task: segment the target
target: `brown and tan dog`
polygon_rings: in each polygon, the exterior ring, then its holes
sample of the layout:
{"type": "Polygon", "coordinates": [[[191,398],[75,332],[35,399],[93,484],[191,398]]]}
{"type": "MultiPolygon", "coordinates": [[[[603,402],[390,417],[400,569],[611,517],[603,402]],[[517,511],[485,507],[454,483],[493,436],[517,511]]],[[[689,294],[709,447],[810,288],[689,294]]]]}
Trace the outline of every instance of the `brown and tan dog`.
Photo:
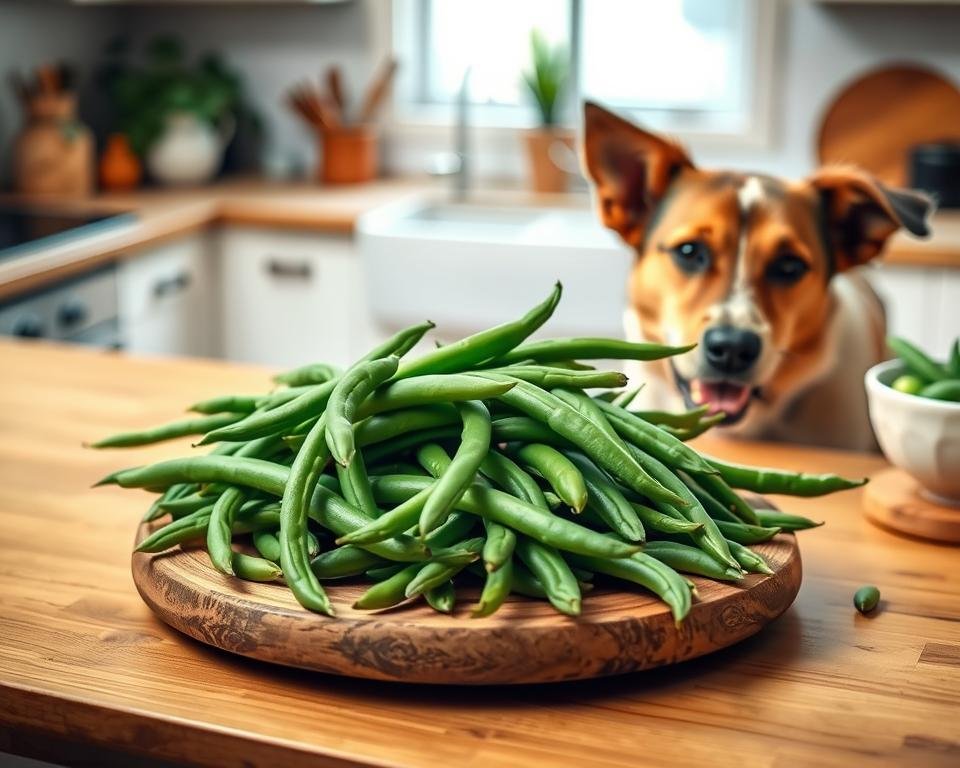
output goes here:
{"type": "Polygon", "coordinates": [[[628,284],[627,337],[674,344],[698,344],[685,355],[643,367],[640,378],[648,382],[642,396],[653,407],[708,405],[713,412],[725,414],[723,430],[745,436],[862,449],[874,447],[862,380],[867,368],[885,357],[885,322],[882,304],[856,268],[879,255],[888,237],[901,227],[916,235],[926,235],[931,200],[915,192],[888,189],[863,172],[847,167],[823,168],[805,181],[793,182],[760,175],[697,169],[681,146],[643,130],[595,104],[585,104],[584,163],[595,185],[601,220],[638,253],[628,284]]]}

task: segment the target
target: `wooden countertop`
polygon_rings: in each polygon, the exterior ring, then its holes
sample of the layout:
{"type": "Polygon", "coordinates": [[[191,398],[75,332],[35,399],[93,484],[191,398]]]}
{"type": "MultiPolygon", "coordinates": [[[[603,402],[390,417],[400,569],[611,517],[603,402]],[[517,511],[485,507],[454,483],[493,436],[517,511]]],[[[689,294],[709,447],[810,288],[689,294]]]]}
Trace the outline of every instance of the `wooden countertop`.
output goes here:
{"type": "MultiPolygon", "coordinates": [[[[48,203],[75,209],[135,212],[136,220],[91,237],[65,242],[23,258],[0,261],[0,301],[44,285],[137,253],[139,249],[177,236],[226,223],[350,235],[358,216],[382,204],[445,187],[445,179],[407,179],[383,180],[355,186],[326,187],[308,183],[272,183],[262,180],[241,179],[225,181],[213,186],[186,190],[150,189],[122,194],[105,194],[83,201],[48,198],[48,203]]],[[[884,257],[886,263],[917,267],[960,267],[960,211],[947,211],[937,213],[932,223],[933,237],[920,241],[899,233],[892,238],[884,257]]],[[[486,202],[509,200],[509,204],[585,207],[590,203],[585,194],[539,196],[516,188],[480,190],[475,197],[486,202]]],[[[40,203],[44,200],[13,195],[0,195],[0,203],[40,203]]]]}
{"type": "MultiPolygon", "coordinates": [[[[868,524],[861,513],[859,490],[819,500],[778,499],[784,509],[826,519],[826,526],[799,534],[805,577],[797,603],[781,618],[744,644],[676,667],[589,682],[506,689],[413,687],[337,678],[274,667],[232,656],[191,641],[155,619],[135,591],[130,574],[130,548],[138,520],[148,504],[146,493],[88,486],[110,470],[180,454],[185,444],[112,452],[83,450],[81,440],[174,418],[188,402],[223,392],[257,391],[267,383],[266,371],[222,362],[130,359],[114,353],[0,339],[0,506],[0,750],[21,751],[60,761],[129,764],[130,755],[229,766],[616,766],[652,765],[771,766],[956,765],[960,755],[960,580],[957,549],[898,538],[868,524]],[[863,583],[877,583],[883,594],[882,611],[868,619],[852,609],[852,594],[863,583]]],[[[858,476],[885,466],[879,457],[800,448],[713,440],[709,450],[731,459],[858,476]]]]}

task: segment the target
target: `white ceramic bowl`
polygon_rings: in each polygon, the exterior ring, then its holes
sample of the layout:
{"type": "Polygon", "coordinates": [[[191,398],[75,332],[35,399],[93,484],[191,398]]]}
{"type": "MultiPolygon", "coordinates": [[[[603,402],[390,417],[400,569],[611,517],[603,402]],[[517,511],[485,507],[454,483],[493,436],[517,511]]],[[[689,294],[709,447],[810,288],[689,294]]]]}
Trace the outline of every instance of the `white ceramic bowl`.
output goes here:
{"type": "Polygon", "coordinates": [[[960,504],[960,403],[940,401],[903,393],[893,389],[890,385],[905,369],[899,359],[877,364],[866,372],[865,379],[871,422],[880,445],[888,461],[913,476],[933,499],[955,505],[960,504]]]}

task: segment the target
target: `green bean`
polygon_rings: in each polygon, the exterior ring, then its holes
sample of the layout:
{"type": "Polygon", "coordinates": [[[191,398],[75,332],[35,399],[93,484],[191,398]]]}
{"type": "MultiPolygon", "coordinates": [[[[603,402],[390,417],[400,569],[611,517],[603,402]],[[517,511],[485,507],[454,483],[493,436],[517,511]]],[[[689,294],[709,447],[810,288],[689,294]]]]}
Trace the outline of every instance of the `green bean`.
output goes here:
{"type": "Polygon", "coordinates": [[[513,576],[511,584],[511,591],[526,597],[547,600],[546,592],[542,584],[519,562],[515,560],[512,565],[513,569],[513,576]]]}
{"type": "Polygon", "coordinates": [[[280,546],[279,541],[275,533],[269,530],[254,531],[252,537],[252,541],[255,548],[262,557],[275,563],[279,563],[280,557],[280,546]]]}
{"type": "Polygon", "coordinates": [[[357,610],[377,610],[392,607],[407,600],[405,592],[408,585],[414,578],[423,566],[415,564],[405,568],[387,579],[374,585],[364,592],[352,606],[357,610]]]}
{"type": "Polygon", "coordinates": [[[466,370],[478,363],[506,354],[546,322],[552,314],[562,294],[562,287],[558,282],[549,297],[518,320],[506,323],[470,336],[432,351],[416,359],[402,364],[396,378],[404,378],[426,374],[448,373],[466,370]]]}
{"type": "Polygon", "coordinates": [[[754,468],[709,457],[704,457],[715,468],[726,483],[731,487],[764,494],[781,494],[804,497],[813,497],[862,486],[868,479],[849,479],[833,474],[811,474],[790,472],[764,468],[754,468]]]}
{"type": "Polygon", "coordinates": [[[951,347],[949,358],[947,365],[947,369],[950,376],[956,378],[960,378],[960,338],[956,338],[951,347]]]}
{"type": "Polygon", "coordinates": [[[209,455],[175,459],[112,473],[95,485],[115,484],[127,488],[139,487],[144,488],[163,487],[182,482],[197,482],[201,483],[222,482],[231,485],[241,485],[259,490],[274,496],[282,496],[289,472],[286,467],[261,459],[209,455]]]}
{"type": "Polygon", "coordinates": [[[773,575],[772,571],[764,558],[738,542],[728,540],[728,545],[732,553],[742,568],[749,573],[760,573],[768,575],[773,575]]]}
{"type": "Polygon", "coordinates": [[[188,408],[189,411],[210,415],[223,413],[248,414],[256,410],[259,397],[255,396],[230,395],[217,397],[195,403],[188,408]]]}
{"type": "Polygon", "coordinates": [[[664,563],[677,571],[705,576],[720,581],[731,581],[741,580],[743,573],[739,567],[735,568],[721,565],[712,557],[698,548],[670,541],[651,541],[644,547],[644,553],[664,563]]]}
{"type": "Polygon", "coordinates": [[[334,459],[343,466],[349,465],[355,453],[353,423],[358,407],[376,388],[394,375],[399,364],[399,357],[391,356],[360,363],[349,369],[337,383],[328,401],[325,413],[326,419],[326,439],[327,445],[334,459]]]}
{"type": "Polygon", "coordinates": [[[588,490],[580,470],[569,458],[554,448],[542,443],[529,443],[520,446],[515,452],[522,464],[534,470],[543,477],[561,500],[578,513],[585,507],[588,499],[588,490]]]}
{"type": "Polygon", "coordinates": [[[692,477],[686,473],[679,472],[678,475],[684,483],[701,503],[708,514],[715,520],[724,520],[730,522],[741,522],[741,518],[710,494],[692,477]]]}
{"type": "Polygon", "coordinates": [[[562,500],[551,491],[544,491],[543,494],[549,509],[553,511],[564,509],[566,506],[562,500]]]}
{"type": "MultiPolygon", "coordinates": [[[[482,553],[486,569],[491,572],[497,570],[504,562],[509,560],[513,552],[516,538],[514,533],[507,528],[484,517],[483,521],[487,536],[482,553]]],[[[434,478],[439,478],[450,469],[452,461],[442,447],[434,444],[426,444],[418,452],[418,458],[422,464],[434,478]]],[[[490,452],[484,461],[487,462],[494,453],[490,452]]],[[[435,533],[440,533],[440,529],[436,529],[435,533]]]]}
{"type": "Polygon", "coordinates": [[[960,401],[960,379],[949,379],[935,382],[925,386],[918,394],[923,397],[939,400],[956,402],[960,401]]]}
{"type": "Polygon", "coordinates": [[[408,565],[400,563],[393,563],[386,565],[378,566],[365,571],[364,575],[368,578],[375,582],[382,581],[391,577],[403,570],[408,565]]]}
{"type": "Polygon", "coordinates": [[[108,448],[135,447],[187,436],[202,434],[212,429],[216,429],[234,423],[243,418],[242,414],[231,413],[217,414],[180,420],[142,431],[119,433],[86,446],[92,448],[108,448]]]}
{"type": "Polygon", "coordinates": [[[489,616],[497,611],[509,595],[513,587],[513,579],[514,565],[511,557],[506,559],[498,568],[492,571],[488,569],[484,576],[484,585],[477,603],[471,611],[471,615],[474,619],[489,616]]]}
{"type": "Polygon", "coordinates": [[[547,444],[556,447],[566,448],[571,447],[571,442],[560,436],[549,427],[542,423],[526,416],[509,416],[498,418],[492,421],[493,437],[497,442],[535,442],[547,444]]]}
{"type": "Polygon", "coordinates": [[[629,406],[644,387],[646,385],[642,384],[629,390],[624,390],[617,394],[613,399],[608,401],[615,406],[621,408],[625,409],[629,406]]]}
{"type": "Polygon", "coordinates": [[[342,372],[334,366],[322,363],[314,363],[280,373],[272,378],[275,382],[293,387],[303,385],[311,385],[320,384],[339,377],[342,372]]]}
{"type": "MultiPolygon", "coordinates": [[[[310,567],[318,579],[335,579],[359,575],[374,567],[384,566],[385,561],[375,554],[354,546],[344,546],[321,553],[311,561],[310,567]]],[[[407,567],[403,563],[399,567],[407,567]]]]}
{"type": "Polygon", "coordinates": [[[369,464],[373,465],[392,457],[399,457],[411,449],[419,446],[424,443],[455,438],[461,431],[454,427],[438,427],[404,434],[393,439],[384,441],[375,445],[364,451],[365,458],[369,464]]]}
{"type": "Polygon", "coordinates": [[[498,451],[491,450],[480,466],[480,473],[490,480],[493,484],[514,496],[543,509],[548,509],[544,494],[535,480],[524,470],[509,458],[498,451]]]}
{"type": "Polygon", "coordinates": [[[424,595],[427,604],[437,612],[448,614],[452,613],[455,603],[455,589],[452,581],[448,581],[433,588],[425,592],[424,595]]]}
{"type": "Polygon", "coordinates": [[[686,500],[687,505],[681,510],[669,505],[658,504],[654,501],[657,508],[666,514],[676,513],[690,521],[702,524],[702,530],[690,532],[691,538],[703,549],[717,559],[720,563],[734,567],[739,566],[730,553],[725,539],[702,505],[677,476],[671,470],[656,459],[635,446],[629,445],[631,453],[640,464],[660,482],[686,500]]]}
{"type": "Polygon", "coordinates": [[[559,612],[572,616],[579,616],[581,607],[581,592],[576,578],[563,558],[556,549],[539,543],[526,537],[522,536],[517,538],[515,553],[542,585],[550,602],[559,612]]]}
{"type": "Polygon", "coordinates": [[[803,530],[823,525],[822,521],[818,522],[802,516],[777,512],[773,510],[763,509],[755,509],[760,525],[767,527],[777,527],[784,531],[794,531],[803,530]]]}
{"type": "Polygon", "coordinates": [[[361,453],[357,452],[348,466],[344,467],[339,464],[335,465],[337,477],[341,488],[341,492],[347,502],[369,517],[374,518],[379,516],[380,512],[374,501],[364,460],[361,453]]]}
{"type": "Polygon", "coordinates": [[[355,443],[359,447],[366,447],[389,440],[408,433],[439,427],[458,425],[461,420],[455,406],[449,403],[436,403],[434,404],[397,410],[368,417],[355,425],[354,432],[355,443]]]}
{"type": "Polygon", "coordinates": [[[857,590],[854,596],[853,601],[855,607],[860,613],[865,614],[874,610],[880,602],[880,591],[876,586],[870,585],[865,585],[857,590]]]}
{"type": "Polygon", "coordinates": [[[237,552],[232,552],[231,572],[240,578],[248,581],[263,582],[274,581],[282,575],[282,569],[268,559],[252,556],[237,552]]]}
{"type": "Polygon", "coordinates": [[[228,575],[233,575],[232,564],[233,552],[231,546],[233,520],[235,515],[246,499],[244,491],[236,487],[226,489],[213,506],[207,530],[207,548],[210,559],[216,569],[228,575]]]}
{"type": "Polygon", "coordinates": [[[634,416],[656,426],[684,429],[692,427],[699,423],[702,418],[707,415],[709,405],[703,405],[685,412],[668,412],[655,410],[639,411],[630,411],[634,416]]]}
{"type": "Polygon", "coordinates": [[[904,339],[890,336],[887,340],[887,345],[904,364],[909,372],[919,377],[927,384],[948,378],[948,372],[944,366],[932,359],[916,346],[904,339]]]}
{"type": "Polygon", "coordinates": [[[657,344],[629,342],[605,338],[561,338],[532,342],[521,345],[497,359],[498,364],[504,365],[521,360],[535,360],[540,363],[571,359],[575,360],[596,359],[623,359],[645,361],[656,360],[683,353],[692,349],[695,345],[673,347],[657,344]]]}
{"type": "Polygon", "coordinates": [[[724,413],[719,413],[712,416],[703,418],[695,425],[691,427],[682,429],[673,428],[668,426],[662,427],[665,432],[683,442],[687,442],[703,434],[713,427],[723,423],[726,417],[724,413]]]}
{"type": "Polygon", "coordinates": [[[629,502],[643,525],[655,531],[672,534],[677,533],[694,533],[702,530],[702,524],[671,516],[638,502],[629,502]]]}
{"type": "MultiPolygon", "coordinates": [[[[352,544],[362,546],[390,539],[418,524],[423,508],[434,489],[435,483],[431,482],[419,492],[404,500],[391,510],[361,527],[339,537],[336,541],[336,545],[352,544]]],[[[375,490],[379,478],[371,477],[371,483],[375,490]]]]}
{"type": "MultiPolygon", "coordinates": [[[[213,505],[175,521],[153,532],[136,547],[135,551],[150,553],[160,552],[179,544],[204,537],[206,533],[213,505]]],[[[274,507],[255,510],[234,522],[233,533],[244,533],[263,528],[275,528],[279,523],[279,511],[274,507]]]]}
{"type": "MultiPolygon", "coordinates": [[[[611,540],[589,529],[553,515],[505,493],[474,484],[463,496],[457,506],[460,510],[492,520],[537,540],[561,550],[610,558],[625,557],[638,550],[637,546],[611,540]]],[[[432,480],[413,476],[387,476],[371,478],[375,497],[386,503],[399,503],[413,496],[429,486],[432,480]]]]}
{"type": "Polygon", "coordinates": [[[495,381],[485,380],[473,375],[461,374],[449,374],[445,375],[424,375],[392,382],[379,390],[364,403],[359,412],[360,418],[385,411],[444,402],[451,402],[475,400],[484,400],[502,395],[513,388],[516,380],[503,380],[495,381]]]}
{"type": "Polygon", "coordinates": [[[491,426],[489,413],[483,403],[478,401],[469,401],[457,405],[463,421],[461,441],[446,471],[436,482],[420,513],[419,522],[420,536],[424,537],[444,520],[476,478],[480,465],[486,457],[490,447],[491,426]]]}
{"type": "MultiPolygon", "coordinates": [[[[169,486],[163,494],[153,502],[147,512],[142,519],[142,522],[151,522],[161,517],[168,512],[167,505],[189,497],[193,495],[196,486],[192,484],[185,483],[169,486]]],[[[196,507],[189,511],[194,511],[196,507]]]]}
{"type": "Polygon", "coordinates": [[[731,512],[737,520],[748,524],[757,525],[759,521],[754,510],[751,505],[731,488],[721,476],[714,474],[704,474],[698,473],[693,476],[705,492],[718,501],[723,507],[731,512]]]}
{"type": "MultiPolygon", "coordinates": [[[[169,512],[175,517],[195,511],[210,504],[212,499],[209,494],[197,492],[190,495],[157,502],[161,513],[169,512]]],[[[171,489],[180,486],[170,486],[171,489]]]]}
{"type": "Polygon", "coordinates": [[[780,527],[769,527],[729,522],[721,520],[715,522],[722,533],[727,539],[746,545],[761,543],[769,540],[782,531],[780,527]]]}
{"type": "Polygon", "coordinates": [[[605,403],[599,403],[599,408],[607,418],[615,430],[625,439],[640,447],[646,452],[668,466],[693,472],[711,474],[717,472],[691,448],[665,431],[646,422],[627,411],[605,403]]]}
{"type": "Polygon", "coordinates": [[[485,369],[492,373],[497,373],[510,376],[547,389],[558,387],[581,389],[597,387],[604,388],[622,387],[626,384],[627,378],[623,373],[616,371],[578,371],[546,366],[531,365],[527,366],[517,365],[503,368],[485,369]]]}
{"type": "Polygon", "coordinates": [[[641,553],[636,553],[630,557],[616,560],[576,555],[567,556],[570,562],[584,568],[638,584],[657,594],[670,608],[677,625],[686,617],[691,607],[691,591],[686,581],[673,569],[651,556],[641,553]]]}
{"type": "Polygon", "coordinates": [[[318,417],[324,410],[337,381],[332,380],[312,388],[292,400],[269,410],[259,410],[233,424],[210,431],[199,441],[198,446],[225,441],[245,441],[265,436],[282,434],[302,423],[305,419],[318,417]]]}
{"type": "Polygon", "coordinates": [[[612,531],[628,541],[641,543],[645,541],[645,531],[637,512],[616,486],[604,473],[585,457],[575,452],[569,452],[567,456],[581,474],[589,494],[588,506],[595,512],[612,531]]]}
{"type": "MultiPolygon", "coordinates": [[[[407,585],[405,589],[405,596],[411,598],[423,593],[451,579],[465,567],[468,563],[445,563],[433,561],[422,566],[415,576],[407,585]]],[[[477,559],[482,546],[482,539],[477,538],[462,545],[465,550],[473,554],[473,562],[477,559]]]]}
{"type": "MultiPolygon", "coordinates": [[[[580,448],[589,458],[633,489],[651,498],[684,507],[685,502],[673,492],[665,488],[647,473],[621,444],[613,440],[596,424],[566,403],[553,395],[525,382],[516,380],[516,386],[498,397],[506,403],[547,424],[552,430],[580,448]]],[[[501,381],[505,378],[498,375],[478,372],[476,376],[493,377],[501,381]]]]}
{"type": "Polygon", "coordinates": [[[326,413],[311,428],[289,472],[282,496],[279,540],[281,545],[281,565],[287,583],[299,603],[307,609],[333,616],[333,609],[319,581],[311,569],[306,539],[310,501],[319,476],[322,472],[330,456],[326,432],[326,413]]]}
{"type": "Polygon", "coordinates": [[[597,403],[586,394],[561,388],[552,389],[553,394],[579,412],[603,431],[612,440],[622,446],[623,441],[608,421],[597,403]]]}

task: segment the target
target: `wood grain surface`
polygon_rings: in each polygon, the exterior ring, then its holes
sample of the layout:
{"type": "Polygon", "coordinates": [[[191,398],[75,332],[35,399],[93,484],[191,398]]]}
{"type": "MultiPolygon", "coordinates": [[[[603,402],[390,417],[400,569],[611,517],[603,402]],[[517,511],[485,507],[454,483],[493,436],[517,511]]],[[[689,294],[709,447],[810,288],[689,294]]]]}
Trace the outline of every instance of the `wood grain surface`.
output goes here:
{"type": "MultiPolygon", "coordinates": [[[[331,619],[303,610],[285,585],[244,582],[215,571],[203,547],[178,548],[157,554],[134,553],[132,560],[134,582],[145,601],[163,621],[197,640],[247,657],[316,671],[372,679],[417,683],[486,685],[554,682],[628,673],[688,660],[728,646],[755,634],[789,607],[801,586],[801,560],[794,535],[783,535],[754,548],[766,558],[774,575],[751,575],[738,584],[725,584],[695,577],[699,598],[679,629],[666,605],[641,589],[595,589],[584,596],[582,615],[576,620],[560,615],[547,603],[513,596],[492,618],[471,619],[468,611],[479,595],[479,589],[458,587],[458,604],[452,616],[437,613],[421,602],[385,611],[360,611],[351,606],[370,584],[361,579],[324,585],[338,617],[331,619]]],[[[160,526],[144,524],[138,529],[137,542],[160,526]]]]}
{"type": "MultiPolygon", "coordinates": [[[[894,536],[864,519],[860,490],[815,500],[775,499],[784,510],[825,519],[826,526],[798,534],[804,569],[803,584],[794,605],[757,635],[732,647],[682,664],[616,677],[543,686],[473,687],[412,686],[339,677],[256,662],[194,642],[157,619],[137,594],[129,569],[133,533],[150,497],[144,492],[88,486],[114,468],[183,454],[188,441],[138,450],[107,452],[84,451],[81,440],[174,418],[188,402],[225,392],[259,391],[268,381],[264,370],[206,361],[130,360],[116,354],[2,340],[0,350],[0,598],[0,744],[25,749],[45,735],[44,745],[68,744],[58,759],[66,763],[102,764],[99,750],[128,752],[133,766],[141,756],[213,766],[628,766],[956,766],[960,757],[960,575],[957,548],[894,536]],[[875,583],[883,593],[880,609],[870,617],[858,615],[850,602],[857,586],[875,583]]],[[[887,466],[876,456],[715,439],[699,441],[702,448],[727,459],[862,476],[887,466]]]]}
{"type": "Polygon", "coordinates": [[[902,470],[892,467],[877,474],[864,492],[864,511],[868,518],[879,525],[900,533],[946,543],[960,544],[960,506],[952,507],[937,503],[924,496],[919,483],[902,470]]]}
{"type": "Polygon", "coordinates": [[[851,163],[866,169],[882,181],[897,186],[909,186],[909,159],[912,148],[921,143],[960,140],[960,89],[946,77],[928,68],[906,65],[893,65],[872,70],[848,85],[834,98],[822,121],[817,142],[818,159],[822,163],[851,163]]]}

